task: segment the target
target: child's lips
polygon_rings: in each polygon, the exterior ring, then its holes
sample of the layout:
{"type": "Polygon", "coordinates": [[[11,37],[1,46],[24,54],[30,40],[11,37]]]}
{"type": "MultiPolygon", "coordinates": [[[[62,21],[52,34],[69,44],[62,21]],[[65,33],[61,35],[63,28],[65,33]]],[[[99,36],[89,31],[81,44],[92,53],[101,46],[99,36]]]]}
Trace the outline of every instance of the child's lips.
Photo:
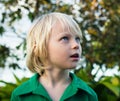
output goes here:
{"type": "Polygon", "coordinates": [[[78,55],[80,54],[76,53],[74,54],[73,54],[69,57],[72,58],[74,60],[78,61],[80,56],[78,55]]]}
{"type": "Polygon", "coordinates": [[[73,54],[69,57],[79,57],[79,54],[77,53],[73,54]]]}

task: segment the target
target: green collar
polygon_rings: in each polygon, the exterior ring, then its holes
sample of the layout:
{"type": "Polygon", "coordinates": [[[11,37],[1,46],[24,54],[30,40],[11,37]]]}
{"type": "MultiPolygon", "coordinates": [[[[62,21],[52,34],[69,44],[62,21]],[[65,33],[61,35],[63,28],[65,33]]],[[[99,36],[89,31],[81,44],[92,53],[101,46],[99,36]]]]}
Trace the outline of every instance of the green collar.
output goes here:
{"type": "MultiPolygon", "coordinates": [[[[35,74],[32,78],[31,76],[31,79],[24,83],[16,89],[15,88],[15,93],[17,96],[22,95],[29,93],[33,92],[31,93],[42,95],[48,98],[49,99],[51,99],[46,91],[42,85],[43,84],[40,84],[38,80],[39,76],[39,74],[35,74]]],[[[90,87],[86,85],[87,84],[75,75],[76,74],[70,73],[70,75],[72,79],[72,81],[70,85],[68,86],[63,95],[61,98],[61,100],[65,99],[75,94],[79,89],[84,91],[91,95],[93,95],[94,91],[91,89],[90,88],[90,87]],[[69,93],[70,92],[72,93],[69,93]]]]}

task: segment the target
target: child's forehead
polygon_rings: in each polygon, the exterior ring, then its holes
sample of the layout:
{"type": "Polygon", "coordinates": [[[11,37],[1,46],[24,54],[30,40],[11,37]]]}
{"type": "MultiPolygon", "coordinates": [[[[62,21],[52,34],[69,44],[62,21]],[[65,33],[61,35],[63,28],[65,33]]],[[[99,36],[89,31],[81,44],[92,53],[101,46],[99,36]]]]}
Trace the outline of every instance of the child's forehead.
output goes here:
{"type": "Polygon", "coordinates": [[[66,23],[61,21],[57,21],[52,28],[52,33],[55,34],[63,34],[61,35],[67,34],[71,34],[78,35],[79,37],[80,34],[77,28],[75,28],[77,27],[69,24],[71,23],[66,23]]]}

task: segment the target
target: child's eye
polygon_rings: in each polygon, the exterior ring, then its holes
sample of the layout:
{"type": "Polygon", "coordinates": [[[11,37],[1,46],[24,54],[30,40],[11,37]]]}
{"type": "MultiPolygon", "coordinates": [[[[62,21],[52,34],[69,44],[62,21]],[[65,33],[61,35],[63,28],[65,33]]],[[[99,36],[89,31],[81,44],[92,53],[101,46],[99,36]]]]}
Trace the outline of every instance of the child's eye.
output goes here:
{"type": "Polygon", "coordinates": [[[78,37],[76,37],[76,41],[79,42],[80,42],[80,38],[78,37]]]}
{"type": "Polygon", "coordinates": [[[66,41],[68,41],[70,39],[66,36],[65,36],[61,38],[61,40],[66,41]]]}

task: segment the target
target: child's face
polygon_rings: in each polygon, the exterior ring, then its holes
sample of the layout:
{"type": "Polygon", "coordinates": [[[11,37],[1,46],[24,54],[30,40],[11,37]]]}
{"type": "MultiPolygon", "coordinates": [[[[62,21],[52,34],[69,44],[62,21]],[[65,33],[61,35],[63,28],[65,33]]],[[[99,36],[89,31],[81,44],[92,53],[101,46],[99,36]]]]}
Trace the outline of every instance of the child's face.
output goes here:
{"type": "Polygon", "coordinates": [[[49,60],[49,65],[52,67],[64,69],[70,69],[75,68],[80,58],[82,50],[81,47],[80,43],[80,39],[78,35],[74,33],[70,33],[67,29],[68,28],[64,28],[64,30],[61,25],[62,24],[58,22],[53,26],[51,36],[50,34],[50,39],[48,43],[48,50],[49,58],[48,62],[49,60]]]}

